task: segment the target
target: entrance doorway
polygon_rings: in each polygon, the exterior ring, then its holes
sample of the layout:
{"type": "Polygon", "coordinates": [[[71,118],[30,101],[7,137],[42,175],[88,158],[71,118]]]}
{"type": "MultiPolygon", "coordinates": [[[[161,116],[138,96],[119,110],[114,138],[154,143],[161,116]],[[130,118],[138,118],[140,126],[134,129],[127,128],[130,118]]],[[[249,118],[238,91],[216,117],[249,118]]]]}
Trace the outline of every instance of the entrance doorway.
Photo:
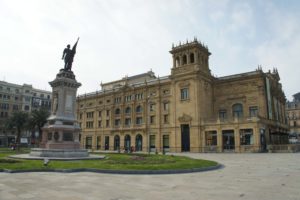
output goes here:
{"type": "Polygon", "coordinates": [[[182,152],[186,152],[190,151],[190,129],[188,124],[185,124],[181,125],[181,150],[182,152]]]}
{"type": "Polygon", "coordinates": [[[109,136],[105,136],[105,150],[109,150],[109,136]]]}
{"type": "Polygon", "coordinates": [[[114,150],[120,150],[120,138],[117,134],[114,138],[114,150]]]}
{"type": "Polygon", "coordinates": [[[92,137],[86,137],[86,141],[85,146],[86,149],[92,149],[92,137]]]}
{"type": "Polygon", "coordinates": [[[142,137],[139,133],[136,137],[136,144],[135,151],[142,151],[142,137]]]}
{"type": "Polygon", "coordinates": [[[126,151],[130,151],[131,144],[130,139],[131,141],[130,135],[126,135],[125,138],[124,146],[125,150],[126,151]]]}
{"type": "Polygon", "coordinates": [[[223,150],[228,151],[233,151],[235,148],[234,132],[234,131],[235,130],[224,130],[222,131],[223,139],[223,150]]]}

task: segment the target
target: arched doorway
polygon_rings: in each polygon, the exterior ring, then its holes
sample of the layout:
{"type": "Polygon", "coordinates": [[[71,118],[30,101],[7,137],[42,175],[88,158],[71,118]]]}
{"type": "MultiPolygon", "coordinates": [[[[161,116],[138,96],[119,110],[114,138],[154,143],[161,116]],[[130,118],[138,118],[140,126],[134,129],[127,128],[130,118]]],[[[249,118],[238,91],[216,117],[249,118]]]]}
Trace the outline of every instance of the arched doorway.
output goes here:
{"type": "Polygon", "coordinates": [[[114,138],[114,150],[120,150],[120,138],[117,134],[114,138]]]}
{"type": "Polygon", "coordinates": [[[125,138],[124,146],[125,150],[125,151],[129,151],[131,146],[131,139],[130,135],[126,135],[125,138]]]}
{"type": "Polygon", "coordinates": [[[135,150],[138,151],[142,151],[142,137],[139,133],[136,137],[136,143],[135,150]]]}

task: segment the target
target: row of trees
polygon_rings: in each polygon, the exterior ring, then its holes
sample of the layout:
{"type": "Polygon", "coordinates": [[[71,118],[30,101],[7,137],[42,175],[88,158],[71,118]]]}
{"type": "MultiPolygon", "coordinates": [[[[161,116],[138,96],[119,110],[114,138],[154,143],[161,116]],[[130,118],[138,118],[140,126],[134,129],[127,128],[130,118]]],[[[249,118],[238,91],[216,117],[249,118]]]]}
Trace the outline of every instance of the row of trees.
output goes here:
{"type": "MultiPolygon", "coordinates": [[[[22,131],[27,130],[32,131],[37,129],[39,133],[39,137],[41,137],[42,130],[41,130],[44,125],[47,121],[47,117],[48,118],[50,114],[48,110],[44,109],[39,109],[41,110],[34,110],[30,113],[25,112],[21,111],[15,112],[10,116],[6,122],[6,128],[11,130],[15,128],[17,136],[16,139],[16,145],[20,144],[20,140],[22,131]]],[[[42,138],[36,138],[39,140],[42,138]]]]}

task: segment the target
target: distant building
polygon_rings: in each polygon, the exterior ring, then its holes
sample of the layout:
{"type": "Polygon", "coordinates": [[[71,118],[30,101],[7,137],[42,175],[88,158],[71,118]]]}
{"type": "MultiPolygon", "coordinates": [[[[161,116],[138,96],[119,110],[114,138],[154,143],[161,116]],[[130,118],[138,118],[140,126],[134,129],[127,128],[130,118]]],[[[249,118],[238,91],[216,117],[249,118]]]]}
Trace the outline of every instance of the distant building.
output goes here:
{"type": "MultiPolygon", "coordinates": [[[[51,105],[51,99],[52,93],[48,91],[36,89],[32,87],[32,85],[25,84],[21,85],[0,81],[0,146],[6,146],[10,144],[15,142],[15,136],[16,138],[15,130],[9,130],[5,129],[5,120],[10,117],[13,112],[17,111],[21,111],[30,112],[36,109],[45,108],[50,111],[51,105]]],[[[23,138],[23,142],[27,141],[28,143],[30,140],[30,133],[26,132],[22,134],[23,138]]]]}
{"type": "Polygon", "coordinates": [[[171,49],[173,64],[170,76],[156,77],[152,71],[107,83],[101,84],[102,89],[96,92],[79,96],[77,100],[77,113],[78,121],[82,129],[81,143],[84,148],[107,150],[124,150],[169,152],[223,152],[227,151],[240,152],[258,152],[266,150],[267,144],[288,144],[288,128],[285,115],[285,95],[279,82],[280,78],[277,69],[264,73],[259,66],[255,71],[217,78],[212,75],[209,68],[209,58],[211,54],[206,46],[195,40],[194,41],[176,46],[171,49]]]}
{"type": "Polygon", "coordinates": [[[286,105],[286,110],[288,121],[290,128],[290,132],[289,137],[290,143],[300,143],[300,92],[298,93],[293,95],[294,98],[292,102],[288,101],[286,105]]]}

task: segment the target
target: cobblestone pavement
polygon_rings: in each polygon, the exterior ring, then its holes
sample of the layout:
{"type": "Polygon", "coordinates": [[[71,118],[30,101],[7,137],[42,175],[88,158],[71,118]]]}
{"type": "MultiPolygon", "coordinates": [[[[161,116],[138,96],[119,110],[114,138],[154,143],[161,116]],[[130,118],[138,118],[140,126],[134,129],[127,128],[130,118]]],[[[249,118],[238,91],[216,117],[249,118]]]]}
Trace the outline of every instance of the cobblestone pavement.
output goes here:
{"type": "Polygon", "coordinates": [[[20,200],[24,199],[37,200],[133,200],[141,199],[150,200],[172,199],[179,200],[233,200],[237,199],[242,200],[300,200],[300,154],[257,154],[198,154],[189,153],[183,154],[192,157],[214,160],[226,166],[224,168],[213,171],[186,174],[164,175],[119,175],[92,173],[83,172],[79,173],[22,173],[16,174],[0,173],[0,200],[20,200]]]}

